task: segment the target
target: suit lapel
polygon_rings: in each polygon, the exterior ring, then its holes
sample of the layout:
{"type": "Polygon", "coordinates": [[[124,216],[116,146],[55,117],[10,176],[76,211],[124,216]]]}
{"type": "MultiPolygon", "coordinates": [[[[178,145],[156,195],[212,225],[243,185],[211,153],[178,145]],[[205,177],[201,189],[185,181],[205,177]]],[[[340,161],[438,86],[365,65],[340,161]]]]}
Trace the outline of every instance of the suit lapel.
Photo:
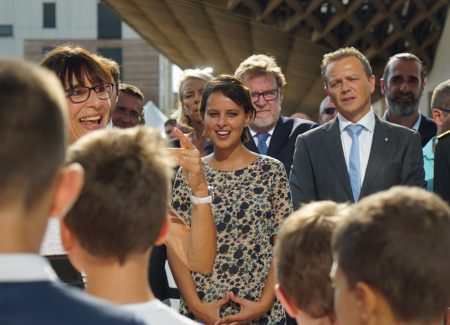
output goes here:
{"type": "Polygon", "coordinates": [[[287,142],[291,129],[287,124],[282,121],[282,117],[280,116],[275,127],[271,137],[267,153],[267,155],[272,157],[276,157],[279,155],[277,155],[279,151],[284,145],[287,142]]]}
{"type": "Polygon", "coordinates": [[[326,163],[332,166],[335,170],[337,177],[342,184],[350,200],[353,198],[348,172],[343,151],[340,132],[339,127],[339,123],[337,118],[336,118],[324,127],[325,136],[322,139],[326,150],[327,150],[329,159],[326,163]]]}
{"type": "Polygon", "coordinates": [[[387,148],[386,144],[389,142],[389,126],[385,123],[381,123],[378,117],[375,115],[375,124],[374,131],[370,153],[368,163],[366,169],[365,176],[362,184],[360,197],[363,197],[366,193],[370,193],[369,189],[375,177],[378,173],[379,168],[385,164],[384,160],[386,156],[385,152],[387,148]]]}

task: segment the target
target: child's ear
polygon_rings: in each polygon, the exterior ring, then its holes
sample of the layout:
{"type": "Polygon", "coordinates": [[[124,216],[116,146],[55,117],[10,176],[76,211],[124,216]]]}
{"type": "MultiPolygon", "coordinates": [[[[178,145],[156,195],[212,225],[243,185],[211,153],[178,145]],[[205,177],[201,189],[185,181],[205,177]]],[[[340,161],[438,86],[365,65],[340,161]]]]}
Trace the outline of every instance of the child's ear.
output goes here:
{"type": "Polygon", "coordinates": [[[65,221],[65,218],[60,218],[60,230],[61,240],[63,247],[66,252],[69,259],[72,265],[80,272],[84,272],[84,262],[85,262],[83,250],[75,234],[70,228],[65,221]]]}
{"type": "Polygon", "coordinates": [[[357,301],[359,316],[363,323],[367,323],[371,319],[373,315],[377,313],[377,309],[379,306],[378,296],[376,291],[370,286],[366,283],[362,282],[358,282],[355,287],[355,296],[357,301]]]}
{"type": "Polygon", "coordinates": [[[299,312],[299,311],[289,296],[287,296],[282,287],[277,283],[276,283],[274,287],[276,296],[280,301],[284,307],[286,311],[292,318],[296,318],[298,316],[299,312]]]}
{"type": "Polygon", "coordinates": [[[66,223],[63,217],[59,219],[60,223],[60,226],[61,240],[63,247],[66,252],[70,253],[74,247],[76,239],[74,234],[70,228],[66,223]]]}
{"type": "Polygon", "coordinates": [[[155,241],[154,245],[157,246],[164,244],[168,235],[169,229],[169,222],[167,217],[166,217],[160,231],[158,236],[155,241]]]}
{"type": "Polygon", "coordinates": [[[76,163],[67,166],[62,169],[57,176],[56,182],[55,183],[52,201],[49,210],[49,216],[59,217],[63,217],[72,206],[78,197],[84,182],[84,172],[82,166],[76,163]]]}

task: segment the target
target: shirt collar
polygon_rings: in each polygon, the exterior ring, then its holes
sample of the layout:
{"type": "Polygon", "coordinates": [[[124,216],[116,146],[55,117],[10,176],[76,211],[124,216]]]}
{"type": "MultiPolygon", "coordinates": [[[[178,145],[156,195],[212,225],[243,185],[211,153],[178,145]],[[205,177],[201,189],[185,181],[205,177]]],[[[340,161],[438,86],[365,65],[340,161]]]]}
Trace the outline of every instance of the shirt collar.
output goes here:
{"type": "MultiPolygon", "coordinates": [[[[252,137],[252,138],[256,136],[256,135],[261,132],[258,132],[254,131],[250,126],[248,128],[252,137]]],[[[271,137],[275,128],[276,125],[274,125],[270,130],[265,133],[268,133],[269,135],[269,137],[271,137]]]]}
{"type": "Polygon", "coordinates": [[[38,255],[29,253],[25,253],[21,254],[0,254],[0,282],[24,282],[47,281],[57,281],[58,277],[46,259],[38,255]]]}
{"type": "Polygon", "coordinates": [[[372,133],[373,133],[375,125],[375,115],[372,109],[370,109],[368,113],[358,121],[356,123],[352,123],[339,113],[338,112],[337,116],[339,123],[340,132],[342,133],[348,125],[353,124],[358,124],[363,126],[365,130],[367,130],[372,133]]]}
{"type": "MultiPolygon", "coordinates": [[[[411,128],[413,130],[417,132],[418,132],[420,125],[422,117],[422,113],[421,115],[420,111],[417,119],[414,124],[411,128]]],[[[383,115],[383,120],[388,121],[387,118],[388,110],[386,110],[383,115]]]]}
{"type": "Polygon", "coordinates": [[[414,124],[411,129],[417,132],[418,132],[422,116],[422,115],[423,114],[419,113],[418,117],[415,123],[414,124]]]}

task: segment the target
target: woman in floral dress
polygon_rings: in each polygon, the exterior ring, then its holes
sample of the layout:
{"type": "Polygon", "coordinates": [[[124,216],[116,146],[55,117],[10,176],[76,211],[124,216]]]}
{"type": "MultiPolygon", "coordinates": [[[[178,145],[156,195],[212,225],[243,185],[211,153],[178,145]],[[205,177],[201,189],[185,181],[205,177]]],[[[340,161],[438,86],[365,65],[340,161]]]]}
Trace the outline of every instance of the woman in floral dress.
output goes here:
{"type": "MultiPolygon", "coordinates": [[[[212,197],[212,209],[217,231],[217,253],[212,272],[207,275],[191,272],[174,257],[169,256],[169,260],[176,282],[181,293],[180,312],[207,324],[234,322],[256,324],[285,324],[285,314],[281,304],[276,299],[273,291],[274,277],[272,265],[272,251],[274,238],[281,223],[292,212],[292,206],[286,173],[282,163],[270,157],[256,154],[248,150],[242,143],[247,139],[247,127],[255,113],[248,90],[240,81],[230,76],[218,76],[207,84],[203,94],[201,108],[206,134],[214,146],[214,152],[202,159],[203,165],[212,197]]],[[[191,221],[191,211],[195,204],[210,204],[194,197],[194,203],[183,170],[180,169],[174,182],[172,206],[189,225],[191,221]]]]}

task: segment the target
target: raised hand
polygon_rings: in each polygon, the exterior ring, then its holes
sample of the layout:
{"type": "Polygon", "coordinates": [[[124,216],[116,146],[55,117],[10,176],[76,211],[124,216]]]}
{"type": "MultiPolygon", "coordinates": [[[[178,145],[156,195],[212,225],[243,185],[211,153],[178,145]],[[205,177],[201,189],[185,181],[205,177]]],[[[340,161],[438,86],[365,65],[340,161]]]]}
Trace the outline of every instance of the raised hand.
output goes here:
{"type": "Polygon", "coordinates": [[[183,168],[190,186],[193,194],[200,197],[207,196],[208,194],[207,182],[201,162],[201,156],[200,152],[184,134],[177,128],[175,128],[175,133],[180,142],[180,148],[168,148],[169,152],[177,165],[183,168]]]}

